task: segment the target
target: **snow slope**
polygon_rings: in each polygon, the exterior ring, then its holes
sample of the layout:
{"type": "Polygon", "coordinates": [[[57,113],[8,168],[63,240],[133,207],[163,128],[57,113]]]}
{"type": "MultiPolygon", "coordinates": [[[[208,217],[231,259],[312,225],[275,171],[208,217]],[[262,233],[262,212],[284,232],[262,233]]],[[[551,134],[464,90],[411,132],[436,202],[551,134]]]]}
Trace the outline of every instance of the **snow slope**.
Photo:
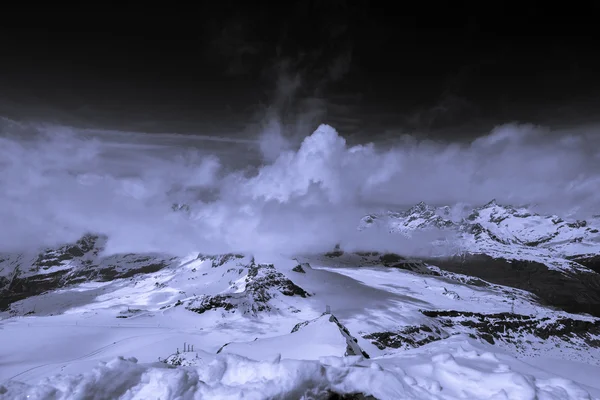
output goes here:
{"type": "Polygon", "coordinates": [[[392,255],[377,257],[354,254],[303,257],[293,260],[275,256],[265,259],[244,255],[207,256],[195,254],[161,267],[158,271],[142,271],[121,278],[73,283],[14,302],[2,315],[0,326],[0,396],[7,398],[116,398],[218,398],[285,398],[327,398],[333,394],[361,393],[380,399],[415,398],[516,398],[579,399],[600,398],[600,386],[588,377],[600,364],[600,322],[594,317],[570,314],[543,306],[530,293],[426,266],[414,271],[388,266],[392,255]],[[540,368],[538,360],[542,358],[565,361],[588,372],[583,378],[548,368],[540,368]]]}

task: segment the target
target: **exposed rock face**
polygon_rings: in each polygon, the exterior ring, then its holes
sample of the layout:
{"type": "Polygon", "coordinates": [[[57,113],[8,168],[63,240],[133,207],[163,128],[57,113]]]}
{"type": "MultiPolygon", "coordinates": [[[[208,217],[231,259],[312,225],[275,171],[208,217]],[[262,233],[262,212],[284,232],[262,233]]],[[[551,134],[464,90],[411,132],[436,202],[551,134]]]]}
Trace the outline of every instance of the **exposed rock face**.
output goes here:
{"type": "Polygon", "coordinates": [[[294,272],[303,273],[305,274],[306,272],[304,268],[303,269],[303,265],[306,266],[307,264],[305,263],[303,264],[299,264],[292,269],[294,272]]]}
{"type": "Polygon", "coordinates": [[[377,400],[376,398],[370,395],[366,395],[361,393],[345,394],[339,394],[334,392],[331,392],[325,396],[323,400],[377,400]]]}
{"type": "Polygon", "coordinates": [[[594,271],[600,275],[600,254],[588,254],[586,255],[578,255],[569,257],[569,259],[590,269],[594,271]]]}
{"type": "Polygon", "coordinates": [[[294,283],[283,274],[275,269],[274,264],[255,264],[253,259],[250,264],[242,268],[246,273],[244,290],[232,293],[213,295],[202,295],[188,302],[185,309],[201,314],[209,310],[221,309],[234,312],[238,310],[245,314],[255,314],[265,311],[271,311],[274,305],[270,303],[272,299],[280,295],[287,296],[297,296],[305,298],[311,296],[306,291],[294,283]]]}
{"type": "Polygon", "coordinates": [[[102,242],[100,237],[92,235],[85,235],[73,245],[67,245],[54,249],[48,249],[38,255],[30,270],[37,272],[41,270],[46,270],[52,267],[60,267],[65,261],[69,261],[78,258],[82,258],[89,254],[96,257],[101,248],[96,246],[102,242]]]}
{"type": "Polygon", "coordinates": [[[548,317],[540,318],[510,313],[485,314],[470,312],[448,311],[421,311],[425,315],[441,322],[443,326],[451,330],[457,326],[472,328],[482,338],[493,344],[495,340],[509,342],[522,341],[526,334],[543,340],[555,338],[569,342],[579,342],[595,348],[600,347],[600,319],[592,320],[579,320],[570,318],[558,317],[552,319],[548,317]]]}
{"type": "Polygon", "coordinates": [[[241,259],[245,257],[242,255],[228,253],[230,254],[219,255],[207,256],[199,254],[198,258],[204,258],[211,259],[212,261],[212,268],[216,268],[220,267],[224,265],[230,261],[236,259],[241,259]]]}
{"type": "Polygon", "coordinates": [[[393,332],[375,332],[363,336],[363,338],[369,340],[382,351],[387,348],[400,349],[407,349],[420,347],[428,343],[448,337],[449,335],[435,326],[422,325],[418,326],[412,326],[393,332]]]}
{"type": "MultiPolygon", "coordinates": [[[[221,308],[227,311],[233,310],[237,308],[237,305],[231,295],[224,295],[208,296],[204,295],[190,302],[185,308],[189,310],[197,313],[202,314],[207,311],[215,309],[221,308]]],[[[256,312],[264,310],[266,307],[257,306],[254,310],[256,312]]]]}
{"type": "Polygon", "coordinates": [[[310,296],[306,291],[295,284],[293,282],[280,272],[276,270],[273,264],[257,264],[252,263],[248,273],[246,290],[260,295],[266,298],[268,295],[265,290],[274,289],[286,296],[299,296],[305,298],[310,296]]]}
{"type": "Polygon", "coordinates": [[[428,268],[422,260],[418,260],[408,259],[397,254],[393,253],[387,253],[379,256],[379,261],[383,265],[390,268],[394,268],[401,269],[418,273],[424,275],[432,275],[439,276],[440,274],[433,270],[428,268]]]}
{"type": "Polygon", "coordinates": [[[482,339],[491,344],[501,344],[514,347],[518,351],[527,354],[527,347],[539,345],[554,346],[566,349],[571,348],[577,349],[583,347],[600,348],[600,319],[575,319],[567,317],[548,318],[508,313],[487,314],[461,311],[451,311],[423,310],[422,314],[432,319],[430,324],[424,324],[417,326],[410,326],[397,331],[371,333],[362,337],[370,341],[380,349],[407,349],[420,347],[428,343],[446,338],[451,335],[465,333],[474,338],[482,339]]]}

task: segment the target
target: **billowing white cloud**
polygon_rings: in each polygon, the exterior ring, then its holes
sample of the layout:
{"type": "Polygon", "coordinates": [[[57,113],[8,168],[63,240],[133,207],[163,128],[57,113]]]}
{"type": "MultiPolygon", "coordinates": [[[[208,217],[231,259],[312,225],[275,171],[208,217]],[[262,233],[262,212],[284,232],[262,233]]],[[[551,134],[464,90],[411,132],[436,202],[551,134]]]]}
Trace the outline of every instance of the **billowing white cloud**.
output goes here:
{"type": "Polygon", "coordinates": [[[600,148],[593,129],[554,132],[530,125],[503,125],[469,143],[442,143],[415,140],[398,142],[396,148],[380,149],[371,144],[350,147],[332,126],[322,125],[294,151],[287,142],[278,143],[278,133],[267,133],[256,143],[257,157],[262,150],[263,165],[253,172],[228,168],[230,159],[240,157],[239,152],[212,154],[201,148],[190,148],[189,138],[175,136],[165,144],[126,140],[129,134],[123,132],[118,140],[63,127],[21,126],[4,122],[0,139],[0,240],[4,250],[72,241],[88,231],[110,236],[110,251],[166,251],[170,253],[240,251],[290,253],[329,250],[338,242],[353,248],[368,247],[388,250],[417,248],[418,244],[383,233],[366,235],[356,230],[360,216],[381,208],[401,208],[423,201],[433,204],[484,203],[494,198],[500,203],[533,204],[542,210],[560,214],[577,210],[581,213],[600,213],[600,148]],[[173,211],[173,203],[189,205],[189,210],[173,211]]]}

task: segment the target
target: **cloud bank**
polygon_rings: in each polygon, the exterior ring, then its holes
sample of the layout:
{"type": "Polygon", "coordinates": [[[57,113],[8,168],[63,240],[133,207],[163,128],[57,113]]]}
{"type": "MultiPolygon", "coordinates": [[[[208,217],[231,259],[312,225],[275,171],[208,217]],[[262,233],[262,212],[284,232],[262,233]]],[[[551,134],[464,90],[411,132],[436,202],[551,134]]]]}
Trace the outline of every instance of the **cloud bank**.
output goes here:
{"type": "Polygon", "coordinates": [[[103,135],[57,126],[21,125],[4,120],[0,129],[0,242],[4,251],[59,244],[75,240],[88,231],[109,235],[109,252],[162,251],[177,254],[198,251],[209,253],[232,251],[292,253],[330,250],[337,242],[351,248],[394,250],[415,249],[418,244],[382,233],[360,233],[356,228],[361,215],[383,209],[401,209],[421,201],[433,204],[482,204],[494,198],[501,203],[536,205],[539,210],[563,215],[576,212],[583,215],[600,213],[600,148],[594,128],[554,132],[536,126],[511,124],[501,126],[469,143],[442,143],[403,138],[393,148],[379,149],[374,143],[350,147],[332,126],[322,125],[297,148],[290,148],[289,143],[276,143],[277,135],[265,134],[253,145],[262,166],[251,169],[231,169],[229,161],[244,156],[235,151],[213,154],[200,146],[190,146],[189,138],[176,136],[160,142],[129,140],[133,136],[125,132],[103,135]]]}

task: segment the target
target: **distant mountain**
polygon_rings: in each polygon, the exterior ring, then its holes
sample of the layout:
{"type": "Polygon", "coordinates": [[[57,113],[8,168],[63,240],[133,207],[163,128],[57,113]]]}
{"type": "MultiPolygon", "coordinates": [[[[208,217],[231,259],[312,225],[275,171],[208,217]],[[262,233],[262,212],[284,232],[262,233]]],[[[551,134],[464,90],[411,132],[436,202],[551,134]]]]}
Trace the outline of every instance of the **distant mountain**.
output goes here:
{"type": "Polygon", "coordinates": [[[104,236],[90,234],[83,237],[75,243],[62,245],[56,248],[46,249],[40,252],[18,253],[0,253],[0,311],[9,309],[10,305],[19,300],[53,290],[89,281],[104,282],[131,277],[137,274],[155,272],[174,262],[176,258],[161,254],[125,254],[106,256],[100,255],[108,239],[104,236]]]}
{"type": "Polygon", "coordinates": [[[555,215],[540,215],[530,211],[525,207],[502,206],[492,201],[486,205],[469,210],[455,209],[448,207],[433,207],[422,202],[403,212],[390,212],[365,216],[360,222],[359,229],[364,230],[377,226],[390,232],[410,236],[419,231],[428,230],[448,231],[455,234],[450,241],[440,241],[432,243],[432,256],[437,252],[445,256],[479,254],[510,260],[523,260],[539,262],[551,269],[566,271],[593,269],[598,268],[598,264],[589,260],[595,255],[600,254],[600,219],[596,218],[589,222],[584,220],[566,221],[555,215]]]}

